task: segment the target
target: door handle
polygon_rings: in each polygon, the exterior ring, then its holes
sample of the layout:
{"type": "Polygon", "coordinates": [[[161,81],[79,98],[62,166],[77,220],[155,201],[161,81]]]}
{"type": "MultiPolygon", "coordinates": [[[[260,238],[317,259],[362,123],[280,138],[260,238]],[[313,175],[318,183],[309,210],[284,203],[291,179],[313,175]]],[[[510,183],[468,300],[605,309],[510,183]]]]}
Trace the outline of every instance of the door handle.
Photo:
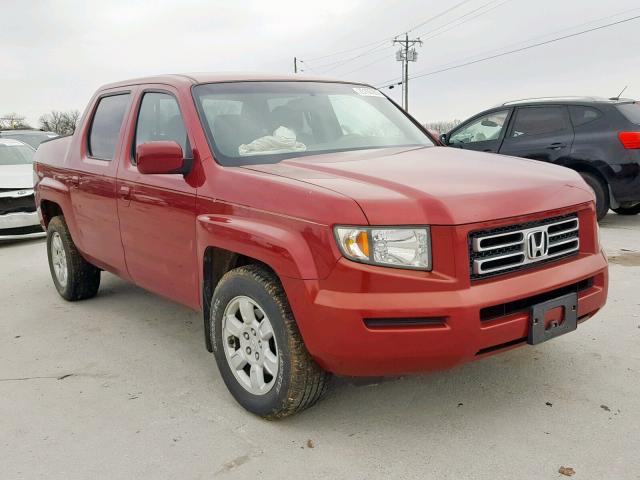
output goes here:
{"type": "Polygon", "coordinates": [[[492,153],[494,151],[491,149],[484,149],[483,152],[488,152],[492,153]]]}
{"type": "Polygon", "coordinates": [[[559,142],[555,142],[557,143],[553,143],[547,147],[548,149],[555,150],[559,150],[566,147],[566,144],[561,143],[559,142]]]}
{"type": "Polygon", "coordinates": [[[130,200],[130,197],[131,191],[130,187],[125,185],[121,185],[119,189],[121,197],[126,200],[130,200]]]}

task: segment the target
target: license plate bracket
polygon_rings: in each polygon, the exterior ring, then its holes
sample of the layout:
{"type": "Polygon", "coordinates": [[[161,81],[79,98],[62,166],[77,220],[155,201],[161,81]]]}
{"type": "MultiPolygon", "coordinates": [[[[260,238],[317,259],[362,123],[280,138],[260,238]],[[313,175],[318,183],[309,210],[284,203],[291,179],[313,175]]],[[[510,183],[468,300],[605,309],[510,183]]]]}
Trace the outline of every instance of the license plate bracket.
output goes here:
{"type": "Polygon", "coordinates": [[[577,317],[578,297],[577,293],[572,293],[531,306],[530,311],[530,322],[527,343],[531,345],[535,345],[577,329],[577,317]],[[559,307],[563,308],[563,319],[561,323],[553,322],[547,327],[545,324],[545,315],[549,311],[559,307]]]}

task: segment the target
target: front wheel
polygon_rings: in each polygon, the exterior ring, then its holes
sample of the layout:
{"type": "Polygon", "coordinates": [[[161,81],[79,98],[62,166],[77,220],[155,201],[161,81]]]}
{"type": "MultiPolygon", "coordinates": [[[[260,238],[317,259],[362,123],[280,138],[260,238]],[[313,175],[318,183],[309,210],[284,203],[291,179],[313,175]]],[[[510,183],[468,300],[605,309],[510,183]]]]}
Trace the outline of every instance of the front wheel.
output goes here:
{"type": "Polygon", "coordinates": [[[624,207],[614,208],[613,211],[620,215],[635,215],[640,213],[640,203],[630,207],[624,207]]]}
{"type": "Polygon", "coordinates": [[[264,418],[271,419],[286,417],[312,406],[324,393],[328,380],[328,374],[322,370],[310,356],[304,344],[279,279],[268,269],[255,265],[248,265],[233,270],[224,275],[213,294],[211,312],[211,332],[215,358],[222,377],[231,394],[245,409],[264,418]]]}

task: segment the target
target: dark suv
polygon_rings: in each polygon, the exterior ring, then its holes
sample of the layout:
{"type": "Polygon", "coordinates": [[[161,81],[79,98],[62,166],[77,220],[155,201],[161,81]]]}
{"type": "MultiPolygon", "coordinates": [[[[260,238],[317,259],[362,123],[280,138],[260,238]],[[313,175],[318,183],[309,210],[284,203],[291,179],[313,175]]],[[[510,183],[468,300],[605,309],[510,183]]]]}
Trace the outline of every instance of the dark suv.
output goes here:
{"type": "Polygon", "coordinates": [[[441,137],[444,144],[451,147],[497,153],[551,162],[571,168],[579,172],[595,193],[599,220],[603,218],[611,207],[618,214],[631,215],[640,213],[640,103],[625,99],[602,99],[589,97],[531,99],[508,102],[476,115],[441,137]]]}

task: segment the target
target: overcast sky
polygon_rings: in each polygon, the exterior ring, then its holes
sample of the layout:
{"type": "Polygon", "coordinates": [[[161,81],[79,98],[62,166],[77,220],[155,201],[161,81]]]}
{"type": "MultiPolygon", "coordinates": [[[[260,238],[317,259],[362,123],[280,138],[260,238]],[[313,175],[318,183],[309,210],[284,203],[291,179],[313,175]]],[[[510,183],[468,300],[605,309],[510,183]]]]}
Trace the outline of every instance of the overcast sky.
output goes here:
{"type": "MultiPolygon", "coordinates": [[[[231,71],[292,72],[294,55],[302,59],[308,73],[378,84],[400,77],[401,64],[396,61],[390,39],[453,6],[462,0],[315,0],[234,0],[72,1],[0,0],[0,114],[12,112],[23,114],[35,126],[40,115],[51,110],[83,109],[92,92],[103,83],[139,76],[202,71],[231,71]],[[369,44],[366,48],[324,58],[319,57],[369,44]]],[[[614,96],[626,85],[630,85],[624,96],[640,98],[640,19],[624,24],[478,64],[414,80],[410,84],[410,110],[421,122],[462,118],[505,100],[537,96],[574,95],[614,96]]],[[[417,63],[410,63],[410,75],[430,71],[640,14],[639,0],[468,0],[464,5],[410,32],[425,39],[417,63]]],[[[399,101],[400,89],[384,90],[399,101]]]]}

